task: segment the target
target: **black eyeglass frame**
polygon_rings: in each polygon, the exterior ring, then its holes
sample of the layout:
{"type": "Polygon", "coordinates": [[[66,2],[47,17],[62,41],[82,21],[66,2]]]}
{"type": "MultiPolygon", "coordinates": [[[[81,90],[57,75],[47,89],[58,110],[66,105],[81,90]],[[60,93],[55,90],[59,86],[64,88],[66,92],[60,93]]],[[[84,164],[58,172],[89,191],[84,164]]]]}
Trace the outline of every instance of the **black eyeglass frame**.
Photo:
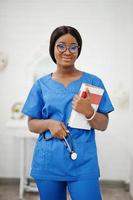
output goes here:
{"type": "Polygon", "coordinates": [[[61,53],[63,53],[67,51],[68,49],[69,51],[69,52],[73,54],[78,52],[78,49],[81,47],[77,44],[73,44],[69,45],[69,46],[63,43],[57,43],[56,46],[57,50],[61,53]],[[59,45],[64,45],[65,49],[64,50],[60,50],[59,47],[59,45]],[[75,47],[78,48],[74,51],[71,51],[71,47],[75,47]]]}

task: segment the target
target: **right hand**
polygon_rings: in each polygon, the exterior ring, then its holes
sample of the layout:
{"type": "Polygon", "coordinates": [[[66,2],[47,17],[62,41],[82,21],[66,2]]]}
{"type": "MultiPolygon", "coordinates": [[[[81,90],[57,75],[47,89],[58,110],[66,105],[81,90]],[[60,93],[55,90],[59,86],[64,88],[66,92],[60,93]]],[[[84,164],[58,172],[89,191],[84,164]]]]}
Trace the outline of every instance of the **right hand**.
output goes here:
{"type": "Polygon", "coordinates": [[[48,128],[53,136],[58,138],[63,139],[68,133],[68,131],[63,122],[58,121],[50,119],[49,122],[48,128]]]}
{"type": "Polygon", "coordinates": [[[88,118],[89,118],[93,115],[94,111],[94,110],[91,104],[91,95],[89,91],[90,90],[87,90],[83,92],[81,96],[80,97],[80,93],[79,95],[75,95],[72,102],[72,108],[76,111],[80,113],[81,113],[88,118]]]}

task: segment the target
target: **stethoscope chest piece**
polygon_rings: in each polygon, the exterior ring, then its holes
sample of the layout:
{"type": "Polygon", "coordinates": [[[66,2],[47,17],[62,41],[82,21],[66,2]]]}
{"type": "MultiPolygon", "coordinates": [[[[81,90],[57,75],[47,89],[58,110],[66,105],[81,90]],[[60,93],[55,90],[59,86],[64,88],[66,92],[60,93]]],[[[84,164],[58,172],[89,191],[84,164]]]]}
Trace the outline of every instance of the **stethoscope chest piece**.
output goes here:
{"type": "Polygon", "coordinates": [[[72,160],[76,160],[77,158],[78,157],[76,152],[72,151],[70,155],[70,156],[72,160]]]}

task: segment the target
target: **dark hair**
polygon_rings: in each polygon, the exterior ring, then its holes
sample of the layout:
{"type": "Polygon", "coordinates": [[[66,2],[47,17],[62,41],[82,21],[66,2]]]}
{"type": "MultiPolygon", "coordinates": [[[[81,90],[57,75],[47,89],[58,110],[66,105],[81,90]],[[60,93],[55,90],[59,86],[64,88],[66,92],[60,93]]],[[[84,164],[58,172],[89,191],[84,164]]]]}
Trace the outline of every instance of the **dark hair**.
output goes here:
{"type": "Polygon", "coordinates": [[[59,26],[61,27],[57,27],[52,33],[50,39],[49,52],[52,59],[56,64],[56,62],[54,54],[54,47],[57,40],[57,39],[63,35],[68,34],[68,33],[72,35],[77,41],[79,46],[78,53],[78,58],[79,56],[81,51],[82,45],[82,39],[79,32],[73,27],[69,26],[59,26]]]}

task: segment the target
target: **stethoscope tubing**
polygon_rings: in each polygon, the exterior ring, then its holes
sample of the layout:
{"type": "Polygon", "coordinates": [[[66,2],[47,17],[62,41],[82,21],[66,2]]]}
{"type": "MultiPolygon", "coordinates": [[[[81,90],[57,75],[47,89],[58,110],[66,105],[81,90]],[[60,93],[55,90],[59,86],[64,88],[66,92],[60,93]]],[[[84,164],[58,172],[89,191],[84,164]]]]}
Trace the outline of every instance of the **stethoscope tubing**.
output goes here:
{"type": "MultiPolygon", "coordinates": [[[[70,154],[70,156],[72,160],[76,160],[77,158],[77,154],[74,150],[73,148],[72,139],[71,140],[71,147],[69,144],[66,138],[67,137],[63,137],[64,145],[65,143],[66,149],[67,147],[70,154]]],[[[49,141],[55,137],[53,136],[52,136],[48,138],[47,139],[43,133],[43,137],[45,141],[49,141]]],[[[69,131],[67,132],[71,139],[70,132],[69,131]]]]}
{"type": "Polygon", "coordinates": [[[72,152],[72,150],[70,146],[65,137],[63,137],[63,139],[65,143],[68,148],[70,153],[72,152]]]}

